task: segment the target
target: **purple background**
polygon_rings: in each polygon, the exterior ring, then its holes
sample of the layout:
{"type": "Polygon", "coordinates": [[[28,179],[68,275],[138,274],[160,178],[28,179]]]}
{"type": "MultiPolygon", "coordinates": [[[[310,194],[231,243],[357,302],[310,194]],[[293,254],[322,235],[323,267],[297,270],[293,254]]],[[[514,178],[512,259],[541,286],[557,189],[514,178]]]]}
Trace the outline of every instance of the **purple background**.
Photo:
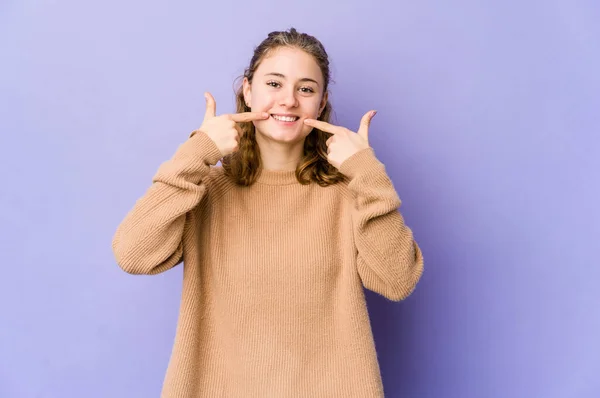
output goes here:
{"type": "Polygon", "coordinates": [[[201,122],[204,112],[203,91],[210,90],[217,100],[217,113],[233,111],[232,81],[241,74],[257,44],[271,31],[294,27],[320,37],[332,57],[332,97],[338,124],[355,129],[365,110],[378,109],[369,135],[378,156],[386,165],[403,201],[402,211],[425,254],[425,273],[415,293],[402,303],[392,303],[369,292],[368,303],[388,397],[476,398],[485,397],[600,397],[600,276],[598,254],[600,235],[600,121],[600,4],[596,1],[517,1],[323,2],[218,1],[214,2],[80,1],[5,1],[0,2],[0,245],[3,271],[0,278],[0,397],[112,398],[158,397],[174,337],[181,287],[181,267],[155,277],[134,277],[120,271],[111,252],[111,237],[122,218],[149,185],[156,169],[201,122]]]}

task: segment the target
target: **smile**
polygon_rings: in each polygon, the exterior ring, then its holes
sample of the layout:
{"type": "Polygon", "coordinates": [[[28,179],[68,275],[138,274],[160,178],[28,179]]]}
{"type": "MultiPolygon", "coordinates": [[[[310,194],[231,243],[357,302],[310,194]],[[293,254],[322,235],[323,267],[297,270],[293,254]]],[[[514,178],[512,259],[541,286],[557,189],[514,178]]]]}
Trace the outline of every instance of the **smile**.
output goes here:
{"type": "Polygon", "coordinates": [[[292,116],[284,116],[272,114],[271,116],[276,120],[284,122],[294,122],[298,120],[299,118],[300,117],[292,116]]]}

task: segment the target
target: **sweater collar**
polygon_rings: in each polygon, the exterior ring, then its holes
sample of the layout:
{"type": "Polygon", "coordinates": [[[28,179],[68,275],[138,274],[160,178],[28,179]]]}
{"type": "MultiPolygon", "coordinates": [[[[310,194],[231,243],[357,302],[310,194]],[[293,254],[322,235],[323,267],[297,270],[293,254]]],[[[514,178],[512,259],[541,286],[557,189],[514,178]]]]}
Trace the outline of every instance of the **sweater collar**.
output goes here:
{"type": "Polygon", "coordinates": [[[261,169],[258,177],[256,182],[268,185],[282,185],[299,184],[299,183],[296,177],[296,170],[284,170],[286,171],[273,170],[261,169]]]}

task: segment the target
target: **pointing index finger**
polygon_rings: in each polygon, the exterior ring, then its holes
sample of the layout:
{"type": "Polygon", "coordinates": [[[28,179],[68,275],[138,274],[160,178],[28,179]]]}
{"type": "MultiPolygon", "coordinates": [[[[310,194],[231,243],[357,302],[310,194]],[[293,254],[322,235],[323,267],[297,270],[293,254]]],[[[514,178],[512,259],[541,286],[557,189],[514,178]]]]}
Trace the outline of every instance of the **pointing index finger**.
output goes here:
{"type": "Polygon", "coordinates": [[[237,113],[229,115],[230,120],[234,121],[235,122],[248,122],[258,120],[262,120],[266,119],[270,116],[268,113],[260,112],[244,112],[242,113],[237,113]]]}
{"type": "Polygon", "coordinates": [[[306,119],[305,118],[304,123],[308,125],[316,128],[322,131],[334,134],[340,133],[343,129],[343,128],[321,121],[313,119],[306,119]]]}

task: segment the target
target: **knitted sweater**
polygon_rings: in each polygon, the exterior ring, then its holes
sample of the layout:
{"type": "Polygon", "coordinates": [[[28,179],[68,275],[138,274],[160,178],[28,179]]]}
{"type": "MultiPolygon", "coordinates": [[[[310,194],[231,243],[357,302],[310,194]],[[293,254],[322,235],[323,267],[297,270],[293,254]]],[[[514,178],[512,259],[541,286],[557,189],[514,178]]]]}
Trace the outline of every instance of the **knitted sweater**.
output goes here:
{"type": "Polygon", "coordinates": [[[349,180],[325,188],[316,184],[302,185],[296,179],[294,171],[263,170],[257,182],[249,187],[238,186],[227,177],[219,166],[220,152],[212,140],[202,131],[194,131],[169,160],[159,167],[152,184],[117,228],[112,247],[118,264],[126,273],[153,275],[183,263],[183,287],[175,340],[162,389],[162,398],[345,397],[383,397],[383,387],[363,287],[398,302],[413,291],[423,271],[422,253],[398,210],[401,202],[382,164],[375,156],[372,148],[363,149],[345,161],[339,169],[349,180]]]}

